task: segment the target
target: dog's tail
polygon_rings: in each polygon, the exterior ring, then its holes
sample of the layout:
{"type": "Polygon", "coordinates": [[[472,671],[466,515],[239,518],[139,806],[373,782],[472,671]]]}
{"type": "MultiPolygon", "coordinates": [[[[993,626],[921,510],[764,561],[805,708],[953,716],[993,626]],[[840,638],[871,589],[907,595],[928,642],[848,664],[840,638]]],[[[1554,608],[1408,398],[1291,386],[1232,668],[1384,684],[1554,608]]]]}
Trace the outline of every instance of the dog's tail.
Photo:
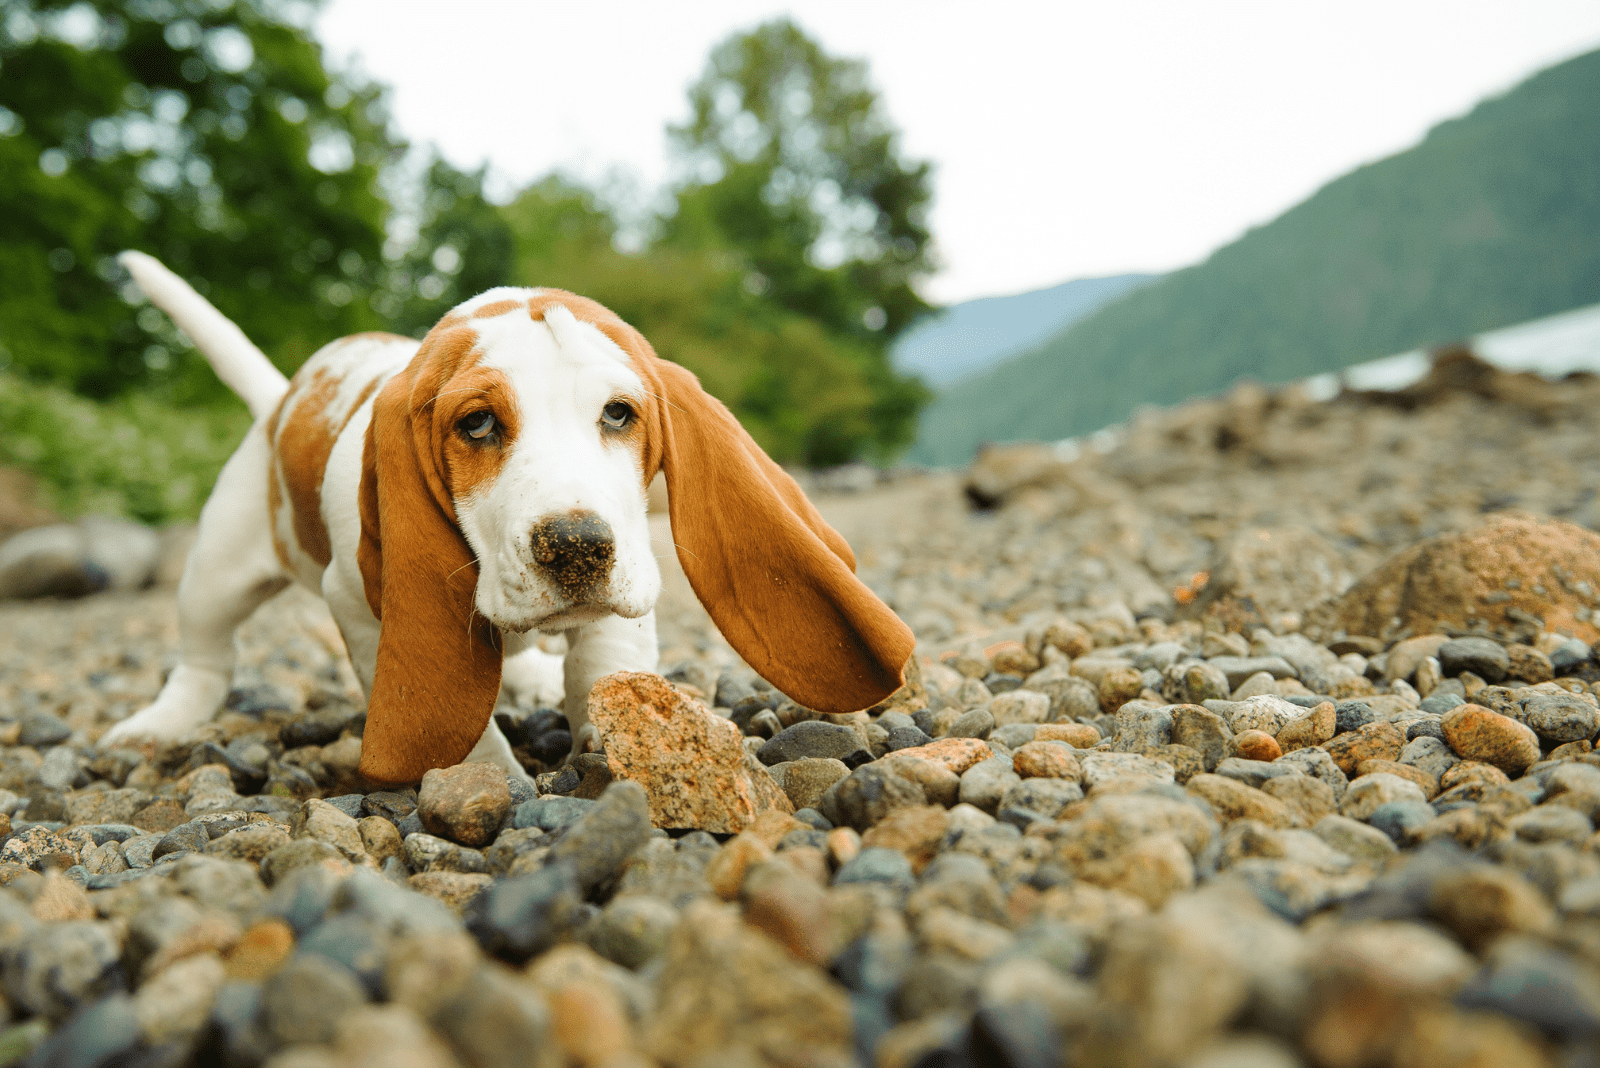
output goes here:
{"type": "Polygon", "coordinates": [[[245,402],[253,417],[258,420],[270,413],[289,387],[286,378],[245,335],[242,330],[188,284],[153,257],[137,251],[123,251],[118,258],[153,304],[162,309],[195,344],[220,378],[245,402]]]}

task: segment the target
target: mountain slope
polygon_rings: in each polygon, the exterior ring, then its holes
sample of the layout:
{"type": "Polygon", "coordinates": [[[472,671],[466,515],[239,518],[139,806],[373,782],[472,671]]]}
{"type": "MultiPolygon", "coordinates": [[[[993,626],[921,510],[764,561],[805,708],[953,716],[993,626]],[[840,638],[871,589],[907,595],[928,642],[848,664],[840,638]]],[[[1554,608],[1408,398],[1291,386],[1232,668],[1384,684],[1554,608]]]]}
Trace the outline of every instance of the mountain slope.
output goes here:
{"type": "Polygon", "coordinates": [[[1083,319],[1035,350],[953,387],[926,410],[910,459],[926,463],[962,463],[985,440],[1055,439],[1082,434],[1119,420],[1141,403],[1164,404],[1219,390],[1243,375],[1274,382],[1291,379],[1600,301],[1600,52],[1589,53],[1537,74],[1510,92],[1434,129],[1415,148],[1342,176],[1290,211],[1216,252],[1204,263],[1166,276],[1083,319]]]}
{"type": "Polygon", "coordinates": [[[897,369],[921,375],[929,384],[940,387],[988,367],[1010,355],[1038,345],[1092,311],[1157,276],[1141,274],[1122,275],[1074,280],[1052,287],[1009,296],[976,299],[953,305],[910,330],[896,342],[892,356],[897,369]]]}

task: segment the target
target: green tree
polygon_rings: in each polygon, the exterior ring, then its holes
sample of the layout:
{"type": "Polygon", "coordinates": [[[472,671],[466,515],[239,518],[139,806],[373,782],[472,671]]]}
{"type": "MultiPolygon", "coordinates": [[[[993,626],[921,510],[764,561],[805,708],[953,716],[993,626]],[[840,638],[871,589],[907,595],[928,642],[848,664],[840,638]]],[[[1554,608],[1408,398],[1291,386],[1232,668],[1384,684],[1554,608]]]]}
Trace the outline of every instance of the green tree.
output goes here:
{"type": "Polygon", "coordinates": [[[487,199],[484,192],[487,164],[473,172],[462,172],[435,155],[424,175],[418,197],[420,218],[417,236],[385,281],[388,292],[378,303],[392,320],[387,329],[420,337],[450,308],[485,290],[512,283],[515,239],[503,211],[487,199]]]}
{"type": "Polygon", "coordinates": [[[722,252],[686,250],[658,243],[634,254],[615,249],[616,222],[593,192],[554,175],[531,186],[503,211],[518,245],[514,277],[522,284],[566,288],[602,302],[641,330],[660,354],[695,371],[708,391],[725,402],[768,453],[783,462],[835,463],[855,457],[874,434],[872,419],[877,397],[863,368],[869,357],[849,340],[834,336],[815,320],[789,310],[750,289],[745,268],[722,252]],[[835,439],[846,441],[854,451],[831,445],[835,439]]]}
{"type": "Polygon", "coordinates": [[[917,412],[929,395],[919,381],[895,374],[888,361],[888,343],[930,308],[914,287],[932,268],[926,215],[930,194],[931,165],[901,158],[897,131],[869,82],[865,62],[831,57],[791,21],[781,18],[723,42],[713,51],[707,70],[690,91],[691,120],[670,132],[687,178],[677,191],[676,211],[661,224],[664,244],[685,251],[736,253],[742,260],[745,286],[754,294],[818,324],[859,367],[874,399],[860,429],[841,423],[815,425],[805,453],[812,462],[838,462],[870,451],[885,457],[910,440],[917,412]]]}
{"type": "Polygon", "coordinates": [[[325,69],[319,45],[267,0],[7,0],[0,24],[0,364],[101,398],[142,386],[183,401],[218,399],[226,390],[155,311],[138,312],[118,295],[115,252],[132,246],[155,254],[194,283],[288,371],[331,337],[383,323],[370,303],[383,270],[382,249],[388,206],[376,179],[402,147],[389,133],[382,90],[325,69]]]}

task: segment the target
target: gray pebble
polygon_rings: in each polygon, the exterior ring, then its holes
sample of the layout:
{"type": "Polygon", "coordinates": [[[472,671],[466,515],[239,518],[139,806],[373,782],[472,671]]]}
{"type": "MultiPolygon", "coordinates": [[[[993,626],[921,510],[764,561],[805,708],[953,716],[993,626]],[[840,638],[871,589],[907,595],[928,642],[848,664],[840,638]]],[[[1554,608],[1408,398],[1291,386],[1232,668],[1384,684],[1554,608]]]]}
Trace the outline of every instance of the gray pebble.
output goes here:
{"type": "MultiPolygon", "coordinates": [[[[1406,736],[1409,741],[1423,736],[1443,739],[1442,714],[1433,713],[1428,710],[1424,709],[1428,714],[1412,720],[1406,724],[1406,736]]],[[[1458,703],[1462,703],[1459,698],[1454,698],[1454,695],[1446,695],[1447,698],[1452,698],[1458,703]]]]}
{"type": "Polygon", "coordinates": [[[549,855],[549,864],[571,864],[580,887],[586,893],[616,876],[629,856],[650,837],[652,828],[648,802],[644,789],[636,783],[620,779],[608,785],[594,806],[569,825],[549,855]]]}
{"type": "Polygon", "coordinates": [[[1348,779],[1325,749],[1318,747],[1307,747],[1284,755],[1273,763],[1295,766],[1303,773],[1326,782],[1334,791],[1336,801],[1342,798],[1348,786],[1348,779]]]}
{"type": "Polygon", "coordinates": [[[1600,990],[1588,969],[1560,951],[1521,938],[1493,954],[1484,968],[1456,993],[1454,1001],[1465,1008],[1490,1010],[1510,1017],[1565,1042],[1589,1042],[1600,1034],[1600,990]]]}
{"type": "Polygon", "coordinates": [[[890,762],[874,762],[862,766],[836,782],[825,791],[819,804],[821,815],[835,826],[849,826],[863,832],[897,808],[926,804],[926,795],[920,784],[897,773],[890,762]]]}
{"type": "Polygon", "coordinates": [[[1251,676],[1259,672],[1268,672],[1274,679],[1297,678],[1299,674],[1290,663],[1281,657],[1274,656],[1260,657],[1223,657],[1212,657],[1207,662],[1226,676],[1230,690],[1235,689],[1251,676]]]}
{"type": "Polygon", "coordinates": [[[616,898],[603,908],[587,932],[587,943],[600,955],[626,968],[636,969],[654,959],[665,949],[667,941],[679,921],[679,913],[669,902],[649,895],[632,895],[616,898]]]}
{"type": "Polygon", "coordinates": [[[779,841],[775,851],[797,848],[809,848],[826,849],[827,843],[827,832],[819,829],[809,827],[790,831],[779,841]]]}
{"type": "Polygon", "coordinates": [[[1335,728],[1337,735],[1352,731],[1377,720],[1377,715],[1368,704],[1358,701],[1343,701],[1337,703],[1335,708],[1336,722],[1335,728]]]}
{"type": "Polygon", "coordinates": [[[343,965],[319,954],[298,953],[264,983],[260,1012],[266,1030],[280,1046],[295,1043],[332,1043],[340,1020],[366,1002],[365,989],[356,975],[343,965]]]}
{"type": "Polygon", "coordinates": [[[1510,656],[1501,644],[1490,639],[1478,637],[1454,638],[1442,644],[1437,653],[1443,674],[1454,677],[1470,671],[1491,684],[1506,678],[1510,665],[1510,656]]]}
{"type": "Polygon", "coordinates": [[[49,712],[33,712],[22,717],[17,744],[39,748],[61,744],[71,737],[72,729],[59,717],[49,712]]]}
{"type": "Polygon", "coordinates": [[[1557,744],[1591,738],[1600,732],[1600,710],[1574,694],[1535,693],[1519,701],[1524,714],[1519,718],[1545,742],[1557,744]]]}
{"type": "Polygon", "coordinates": [[[551,795],[523,802],[515,811],[512,826],[517,829],[536,828],[545,831],[558,831],[573,823],[597,803],[592,800],[555,795],[551,795]]]}
{"type": "Polygon", "coordinates": [[[1280,761],[1267,762],[1234,757],[1230,757],[1219,762],[1215,769],[1215,774],[1227,777],[1259,789],[1266,780],[1286,775],[1301,774],[1305,771],[1296,764],[1280,761]]]}
{"type": "Polygon", "coordinates": [[[1024,744],[1033,741],[1038,729],[1038,723],[1009,723],[993,729],[988,736],[989,742],[1003,744],[1008,748],[1014,750],[1024,744]]]}
{"type": "Polygon", "coordinates": [[[347,794],[325,799],[327,803],[352,818],[359,818],[364,814],[362,810],[365,800],[364,794],[347,794]]]}
{"type": "Polygon", "coordinates": [[[438,871],[480,873],[486,871],[486,858],[481,852],[424,832],[409,834],[403,840],[406,859],[411,870],[416,873],[438,871]]]}
{"type": "Polygon", "coordinates": [[[1366,820],[1371,826],[1385,833],[1398,845],[1404,845],[1407,833],[1414,830],[1436,818],[1437,811],[1425,801],[1400,800],[1388,802],[1377,807],[1366,820]]]}
{"type": "Polygon", "coordinates": [[[141,835],[122,840],[122,853],[130,868],[146,868],[154,861],[154,851],[162,840],[162,835],[151,834],[141,835]]]}
{"type": "Polygon", "coordinates": [[[574,866],[568,863],[553,863],[531,874],[497,880],[488,891],[475,898],[467,912],[467,927],[487,952],[502,959],[519,964],[552,945],[571,930],[584,915],[582,895],[574,866]]]}
{"type": "Polygon", "coordinates": [[[843,759],[861,747],[861,742],[855,731],[848,727],[819,720],[809,720],[796,723],[782,730],[759,748],[756,756],[765,765],[772,765],[805,757],[843,759]]]}
{"type": "Polygon", "coordinates": [[[181,851],[204,851],[210,839],[204,826],[191,820],[174,828],[163,836],[153,850],[152,860],[159,859],[169,854],[181,851]]]}
{"type": "Polygon", "coordinates": [[[890,731],[886,742],[887,750],[893,752],[901,749],[916,748],[930,743],[934,740],[919,728],[913,725],[908,727],[898,727],[890,731]]]}
{"type": "Polygon", "coordinates": [[[839,869],[834,878],[835,885],[855,883],[881,883],[901,888],[908,888],[915,882],[910,860],[900,850],[872,847],[864,849],[839,869]]]}
{"type": "Polygon", "coordinates": [[[276,1045],[261,1020],[262,987],[260,983],[233,981],[224,984],[219,990],[208,1021],[211,1039],[227,1064],[259,1064],[269,1056],[276,1045]]]}
{"type": "Polygon", "coordinates": [[[998,803],[1000,812],[1013,808],[1030,810],[1047,819],[1054,819],[1070,804],[1083,798],[1084,794],[1079,785],[1065,780],[1042,778],[1023,779],[1006,789],[998,803]]]}
{"type": "Polygon", "coordinates": [[[824,831],[831,830],[834,826],[816,809],[807,807],[799,809],[795,812],[795,818],[813,828],[824,831]]]}
{"type": "Polygon", "coordinates": [[[1574,674],[1591,659],[1592,653],[1591,649],[1586,643],[1574,638],[1561,645],[1550,654],[1551,663],[1557,677],[1574,674]]]}
{"type": "Polygon", "coordinates": [[[538,796],[532,780],[526,776],[511,775],[507,774],[506,779],[507,786],[511,796],[510,811],[515,812],[520,805],[534,799],[538,796]]]}
{"type": "Polygon", "coordinates": [[[72,787],[80,772],[78,755],[68,746],[57,746],[46,753],[37,773],[41,783],[48,788],[54,790],[65,790],[72,787]]]}
{"type": "Polygon", "coordinates": [[[1008,789],[1022,781],[1013,769],[1011,759],[1001,757],[983,761],[974,765],[961,775],[959,797],[962,803],[970,804],[990,814],[997,814],[1001,799],[1008,789]]]}
{"type": "Polygon", "coordinates": [[[415,811],[417,806],[417,798],[414,790],[408,788],[402,791],[379,791],[366,795],[363,801],[364,815],[374,815],[381,816],[397,824],[415,811]]]}
{"type": "MultiPolygon", "coordinates": [[[[83,824],[72,827],[73,835],[83,834],[88,836],[96,845],[101,845],[108,841],[113,841],[121,843],[145,834],[139,828],[126,824],[107,823],[109,824],[83,824]]],[[[159,836],[154,836],[159,841],[159,836]]]]}
{"type": "Polygon", "coordinates": [[[891,733],[898,729],[918,726],[913,716],[898,712],[885,712],[876,721],[884,730],[891,733]]]}
{"type": "Polygon", "coordinates": [[[1420,733],[1413,736],[1401,752],[1399,762],[1419,769],[1427,774],[1437,777],[1441,775],[1460,760],[1440,736],[1427,733],[1420,733]]]}
{"type": "Polygon", "coordinates": [[[121,987],[120,946],[110,923],[78,920],[39,925],[6,950],[3,973],[7,999],[30,1012],[60,1021],[82,1005],[121,987]]]}
{"type": "Polygon", "coordinates": [[[994,716],[985,708],[975,708],[964,713],[953,722],[947,736],[959,738],[987,738],[995,726],[994,716]]]}

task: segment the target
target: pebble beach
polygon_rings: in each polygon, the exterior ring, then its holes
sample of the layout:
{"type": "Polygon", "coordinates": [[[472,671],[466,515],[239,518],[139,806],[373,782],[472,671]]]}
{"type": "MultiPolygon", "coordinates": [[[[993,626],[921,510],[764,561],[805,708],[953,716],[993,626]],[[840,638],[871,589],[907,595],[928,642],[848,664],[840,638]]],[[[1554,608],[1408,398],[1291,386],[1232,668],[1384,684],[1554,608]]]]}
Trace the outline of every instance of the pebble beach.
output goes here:
{"type": "Polygon", "coordinates": [[[0,1065],[512,1066],[549,1068],[1006,1065],[1015,1068],[1566,1068],[1600,1063],[1600,663],[1599,381],[1506,374],[1455,351],[1407,391],[1313,400],[1297,387],[1239,386],[1225,396],[1149,412],[1072,448],[994,447],[963,472],[904,472],[813,497],[857,552],[859,576],[911,626],[919,642],[903,689],[872,710],[827,716],[795,704],[749,670],[716,632],[663,547],[660,673],[610,676],[590,698],[606,748],[566,762],[572,736],[557,711],[508,693],[495,714],[531,778],[472,763],[432,772],[416,787],[379,787],[358,775],[365,705],[326,608],[302,590],[280,594],[238,632],[240,662],[224,713],[176,744],[101,748],[99,735],[153,698],[176,658],[176,606],[171,588],[0,604],[0,1065]]]}

